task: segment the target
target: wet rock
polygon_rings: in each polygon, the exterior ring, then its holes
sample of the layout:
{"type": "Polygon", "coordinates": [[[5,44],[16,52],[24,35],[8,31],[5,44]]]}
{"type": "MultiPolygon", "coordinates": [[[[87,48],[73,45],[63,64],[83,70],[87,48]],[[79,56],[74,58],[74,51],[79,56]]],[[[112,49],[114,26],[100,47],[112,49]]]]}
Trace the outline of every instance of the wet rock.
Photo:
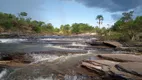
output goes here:
{"type": "Polygon", "coordinates": [[[120,71],[132,74],[133,75],[139,76],[142,77],[142,63],[138,62],[129,62],[125,63],[122,63],[115,65],[115,69],[116,68],[120,71]]]}
{"type": "Polygon", "coordinates": [[[95,72],[97,74],[102,75],[106,75],[106,72],[110,71],[110,68],[119,63],[117,62],[105,60],[96,60],[90,61],[92,60],[85,60],[87,61],[83,61],[81,64],[81,66],[86,67],[84,68],[90,69],[90,70],[95,72]]]}
{"type": "Polygon", "coordinates": [[[87,61],[82,61],[81,65],[82,65],[83,68],[88,69],[92,72],[93,72],[100,76],[104,76],[101,78],[104,80],[130,80],[128,79],[133,80],[140,80],[142,79],[141,77],[142,73],[141,75],[142,71],[141,73],[142,70],[141,69],[142,63],[138,62],[128,62],[124,63],[111,61],[107,60],[96,60],[90,61],[92,60],[85,60],[87,61]]]}
{"type": "Polygon", "coordinates": [[[119,42],[113,41],[104,41],[103,43],[108,46],[116,48],[118,48],[122,47],[122,43],[121,45],[119,42]]]}
{"type": "Polygon", "coordinates": [[[85,43],[92,45],[90,46],[99,46],[101,48],[107,47],[108,48],[121,48],[122,46],[122,44],[118,42],[114,41],[89,41],[85,43]]]}
{"type": "Polygon", "coordinates": [[[3,60],[3,62],[10,61],[21,63],[31,63],[32,61],[32,57],[31,56],[26,54],[27,53],[8,53],[10,54],[5,53],[1,53],[0,56],[1,54],[0,59],[1,63],[3,60]]]}
{"type": "Polygon", "coordinates": [[[89,60],[87,61],[83,61],[81,65],[87,69],[91,70],[90,71],[90,72],[94,72],[96,74],[100,76],[98,77],[102,78],[98,80],[127,80],[126,77],[121,76],[123,75],[115,74],[115,72],[117,69],[113,67],[117,64],[119,64],[119,62],[110,61],[106,60],[92,60],[94,61],[89,60]]]}
{"type": "Polygon", "coordinates": [[[118,62],[117,62],[106,60],[91,60],[93,61],[89,60],[85,60],[87,61],[83,61],[82,64],[82,65],[87,66],[91,66],[89,67],[93,66],[91,67],[104,71],[109,71],[109,68],[113,67],[115,65],[120,63],[118,62]]]}
{"type": "Polygon", "coordinates": [[[142,62],[142,56],[139,56],[131,54],[101,54],[96,56],[100,57],[98,58],[109,60],[120,62],[142,62]]]}
{"type": "Polygon", "coordinates": [[[0,60],[5,60],[3,61],[7,60],[10,61],[8,60],[13,60],[11,56],[5,56],[0,58],[2,59],[0,60]]]}
{"type": "Polygon", "coordinates": [[[82,62],[81,66],[90,70],[93,72],[94,72],[99,75],[101,76],[105,75],[105,72],[101,70],[102,67],[101,66],[97,64],[95,65],[91,63],[86,62],[82,62]]]}
{"type": "Polygon", "coordinates": [[[103,44],[104,46],[103,41],[100,41],[93,40],[89,41],[86,41],[87,44],[89,44],[93,46],[103,46],[103,44]]]}
{"type": "Polygon", "coordinates": [[[142,47],[122,47],[120,48],[116,48],[119,50],[125,51],[136,52],[142,52],[142,47]]]}

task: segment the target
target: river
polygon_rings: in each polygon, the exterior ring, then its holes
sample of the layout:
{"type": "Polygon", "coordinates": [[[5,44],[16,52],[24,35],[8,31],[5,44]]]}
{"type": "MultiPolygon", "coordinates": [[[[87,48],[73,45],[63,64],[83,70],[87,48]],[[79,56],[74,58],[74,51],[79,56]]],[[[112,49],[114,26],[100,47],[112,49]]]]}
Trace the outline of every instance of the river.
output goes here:
{"type": "Polygon", "coordinates": [[[112,53],[114,52],[110,49],[106,49],[104,50],[98,49],[87,44],[85,42],[96,38],[90,37],[76,37],[58,36],[48,36],[44,37],[40,37],[33,39],[22,39],[17,38],[13,39],[0,39],[0,52],[3,53],[7,54],[20,53],[25,53],[31,56],[32,58],[32,63],[28,64],[27,66],[21,67],[17,67],[11,68],[1,67],[0,74],[0,80],[99,80],[99,76],[98,78],[96,74],[93,74],[78,66],[79,62],[86,59],[93,60],[97,59],[94,56],[97,54],[108,53],[112,53]]]}

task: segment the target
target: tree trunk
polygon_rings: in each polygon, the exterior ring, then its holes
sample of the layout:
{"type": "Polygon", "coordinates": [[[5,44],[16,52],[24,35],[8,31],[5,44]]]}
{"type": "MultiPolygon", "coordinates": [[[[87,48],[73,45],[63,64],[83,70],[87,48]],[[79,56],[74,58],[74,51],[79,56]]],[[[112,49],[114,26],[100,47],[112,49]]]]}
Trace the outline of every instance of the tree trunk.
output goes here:
{"type": "Polygon", "coordinates": [[[133,35],[131,38],[132,42],[133,41],[135,40],[135,36],[133,35]]]}
{"type": "Polygon", "coordinates": [[[100,27],[101,21],[100,23],[101,20],[99,18],[99,29],[100,27]]]}

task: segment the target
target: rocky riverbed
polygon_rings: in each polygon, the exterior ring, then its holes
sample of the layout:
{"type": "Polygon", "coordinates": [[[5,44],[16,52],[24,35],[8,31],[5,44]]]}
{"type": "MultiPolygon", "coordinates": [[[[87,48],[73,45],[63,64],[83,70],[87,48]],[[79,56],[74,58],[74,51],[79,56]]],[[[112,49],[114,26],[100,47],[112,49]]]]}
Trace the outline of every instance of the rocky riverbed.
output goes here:
{"type": "Polygon", "coordinates": [[[91,36],[83,37],[76,37],[54,36],[55,37],[49,36],[45,36],[47,37],[42,37],[34,39],[26,39],[28,38],[22,39],[0,39],[1,43],[0,44],[0,70],[0,79],[3,80],[127,80],[131,79],[134,80],[141,79],[141,66],[142,59],[141,55],[136,55],[137,53],[141,53],[141,52],[134,50],[136,51],[129,51],[130,47],[127,47],[120,43],[115,41],[99,41],[91,36]],[[131,64],[136,64],[134,65],[131,64]]]}

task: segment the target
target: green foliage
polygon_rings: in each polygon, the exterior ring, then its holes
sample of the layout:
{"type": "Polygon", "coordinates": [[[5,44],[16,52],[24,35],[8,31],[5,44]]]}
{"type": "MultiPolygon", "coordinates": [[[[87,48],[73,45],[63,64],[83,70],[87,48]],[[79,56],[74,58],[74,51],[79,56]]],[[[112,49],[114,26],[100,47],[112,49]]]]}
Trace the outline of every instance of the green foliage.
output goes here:
{"type": "Polygon", "coordinates": [[[40,33],[41,31],[41,27],[36,26],[36,27],[33,28],[33,29],[36,33],[40,33]]]}
{"type": "Polygon", "coordinates": [[[131,12],[125,12],[121,14],[123,15],[120,20],[122,20],[124,22],[128,22],[134,19],[132,18],[134,11],[129,11],[131,12]]]}
{"type": "Polygon", "coordinates": [[[75,23],[71,25],[67,24],[65,25],[61,25],[60,28],[54,28],[54,26],[50,23],[47,24],[41,21],[31,20],[33,19],[26,17],[29,15],[25,12],[21,12],[18,17],[12,14],[9,14],[0,12],[0,33],[5,32],[10,32],[19,33],[19,32],[24,34],[27,33],[32,33],[49,34],[60,34],[65,35],[76,34],[96,32],[99,36],[103,36],[105,39],[118,40],[118,39],[121,40],[125,41],[130,40],[136,40],[137,35],[141,33],[142,31],[142,16],[138,16],[134,19],[133,20],[133,15],[134,11],[132,11],[128,12],[122,13],[123,16],[117,21],[115,23],[110,29],[103,27],[104,28],[100,28],[100,26],[102,23],[102,22],[104,19],[102,15],[99,15],[95,18],[98,20],[99,27],[95,27],[88,25],[90,24],[79,23],[75,23]]]}
{"type": "Polygon", "coordinates": [[[138,16],[137,18],[133,20],[132,15],[133,17],[133,12],[135,11],[131,11],[127,13],[127,12],[121,14],[123,15],[122,18],[121,18],[117,21],[116,22],[114,25],[115,26],[112,26],[111,30],[114,31],[118,32],[123,34],[120,39],[123,40],[121,39],[129,40],[133,40],[131,41],[136,40],[136,35],[142,32],[142,27],[141,29],[142,25],[141,27],[142,23],[142,16],[138,16]]]}
{"type": "Polygon", "coordinates": [[[20,15],[22,16],[26,16],[29,15],[25,12],[21,12],[20,15]]]}
{"type": "Polygon", "coordinates": [[[52,32],[54,29],[53,25],[50,23],[49,22],[46,26],[47,30],[52,32]]]}
{"type": "Polygon", "coordinates": [[[105,35],[104,38],[106,40],[120,40],[120,39],[122,35],[121,33],[115,32],[110,31],[109,34],[105,35]]]}
{"type": "Polygon", "coordinates": [[[89,32],[93,32],[94,31],[94,27],[91,26],[87,24],[81,23],[76,23],[72,24],[71,28],[71,32],[76,34],[89,32]]]}
{"type": "Polygon", "coordinates": [[[58,28],[54,28],[54,32],[59,33],[60,29],[58,28]]]}
{"type": "Polygon", "coordinates": [[[71,31],[71,32],[76,34],[80,33],[79,24],[76,23],[72,24],[71,31]]]}
{"type": "Polygon", "coordinates": [[[16,33],[14,32],[20,33],[18,32],[25,33],[25,32],[30,33],[28,32],[32,33],[34,32],[39,33],[46,32],[44,33],[49,32],[55,31],[54,30],[54,28],[51,23],[47,24],[43,23],[45,22],[33,20],[30,18],[26,18],[27,14],[28,15],[26,12],[22,12],[18,14],[20,15],[17,17],[15,15],[11,14],[4,13],[0,12],[0,27],[1,25],[0,30],[0,32],[12,32],[16,33]]]}
{"type": "Polygon", "coordinates": [[[62,34],[69,35],[70,33],[71,28],[69,24],[65,24],[67,25],[61,25],[60,30],[61,35],[62,34]]]}

